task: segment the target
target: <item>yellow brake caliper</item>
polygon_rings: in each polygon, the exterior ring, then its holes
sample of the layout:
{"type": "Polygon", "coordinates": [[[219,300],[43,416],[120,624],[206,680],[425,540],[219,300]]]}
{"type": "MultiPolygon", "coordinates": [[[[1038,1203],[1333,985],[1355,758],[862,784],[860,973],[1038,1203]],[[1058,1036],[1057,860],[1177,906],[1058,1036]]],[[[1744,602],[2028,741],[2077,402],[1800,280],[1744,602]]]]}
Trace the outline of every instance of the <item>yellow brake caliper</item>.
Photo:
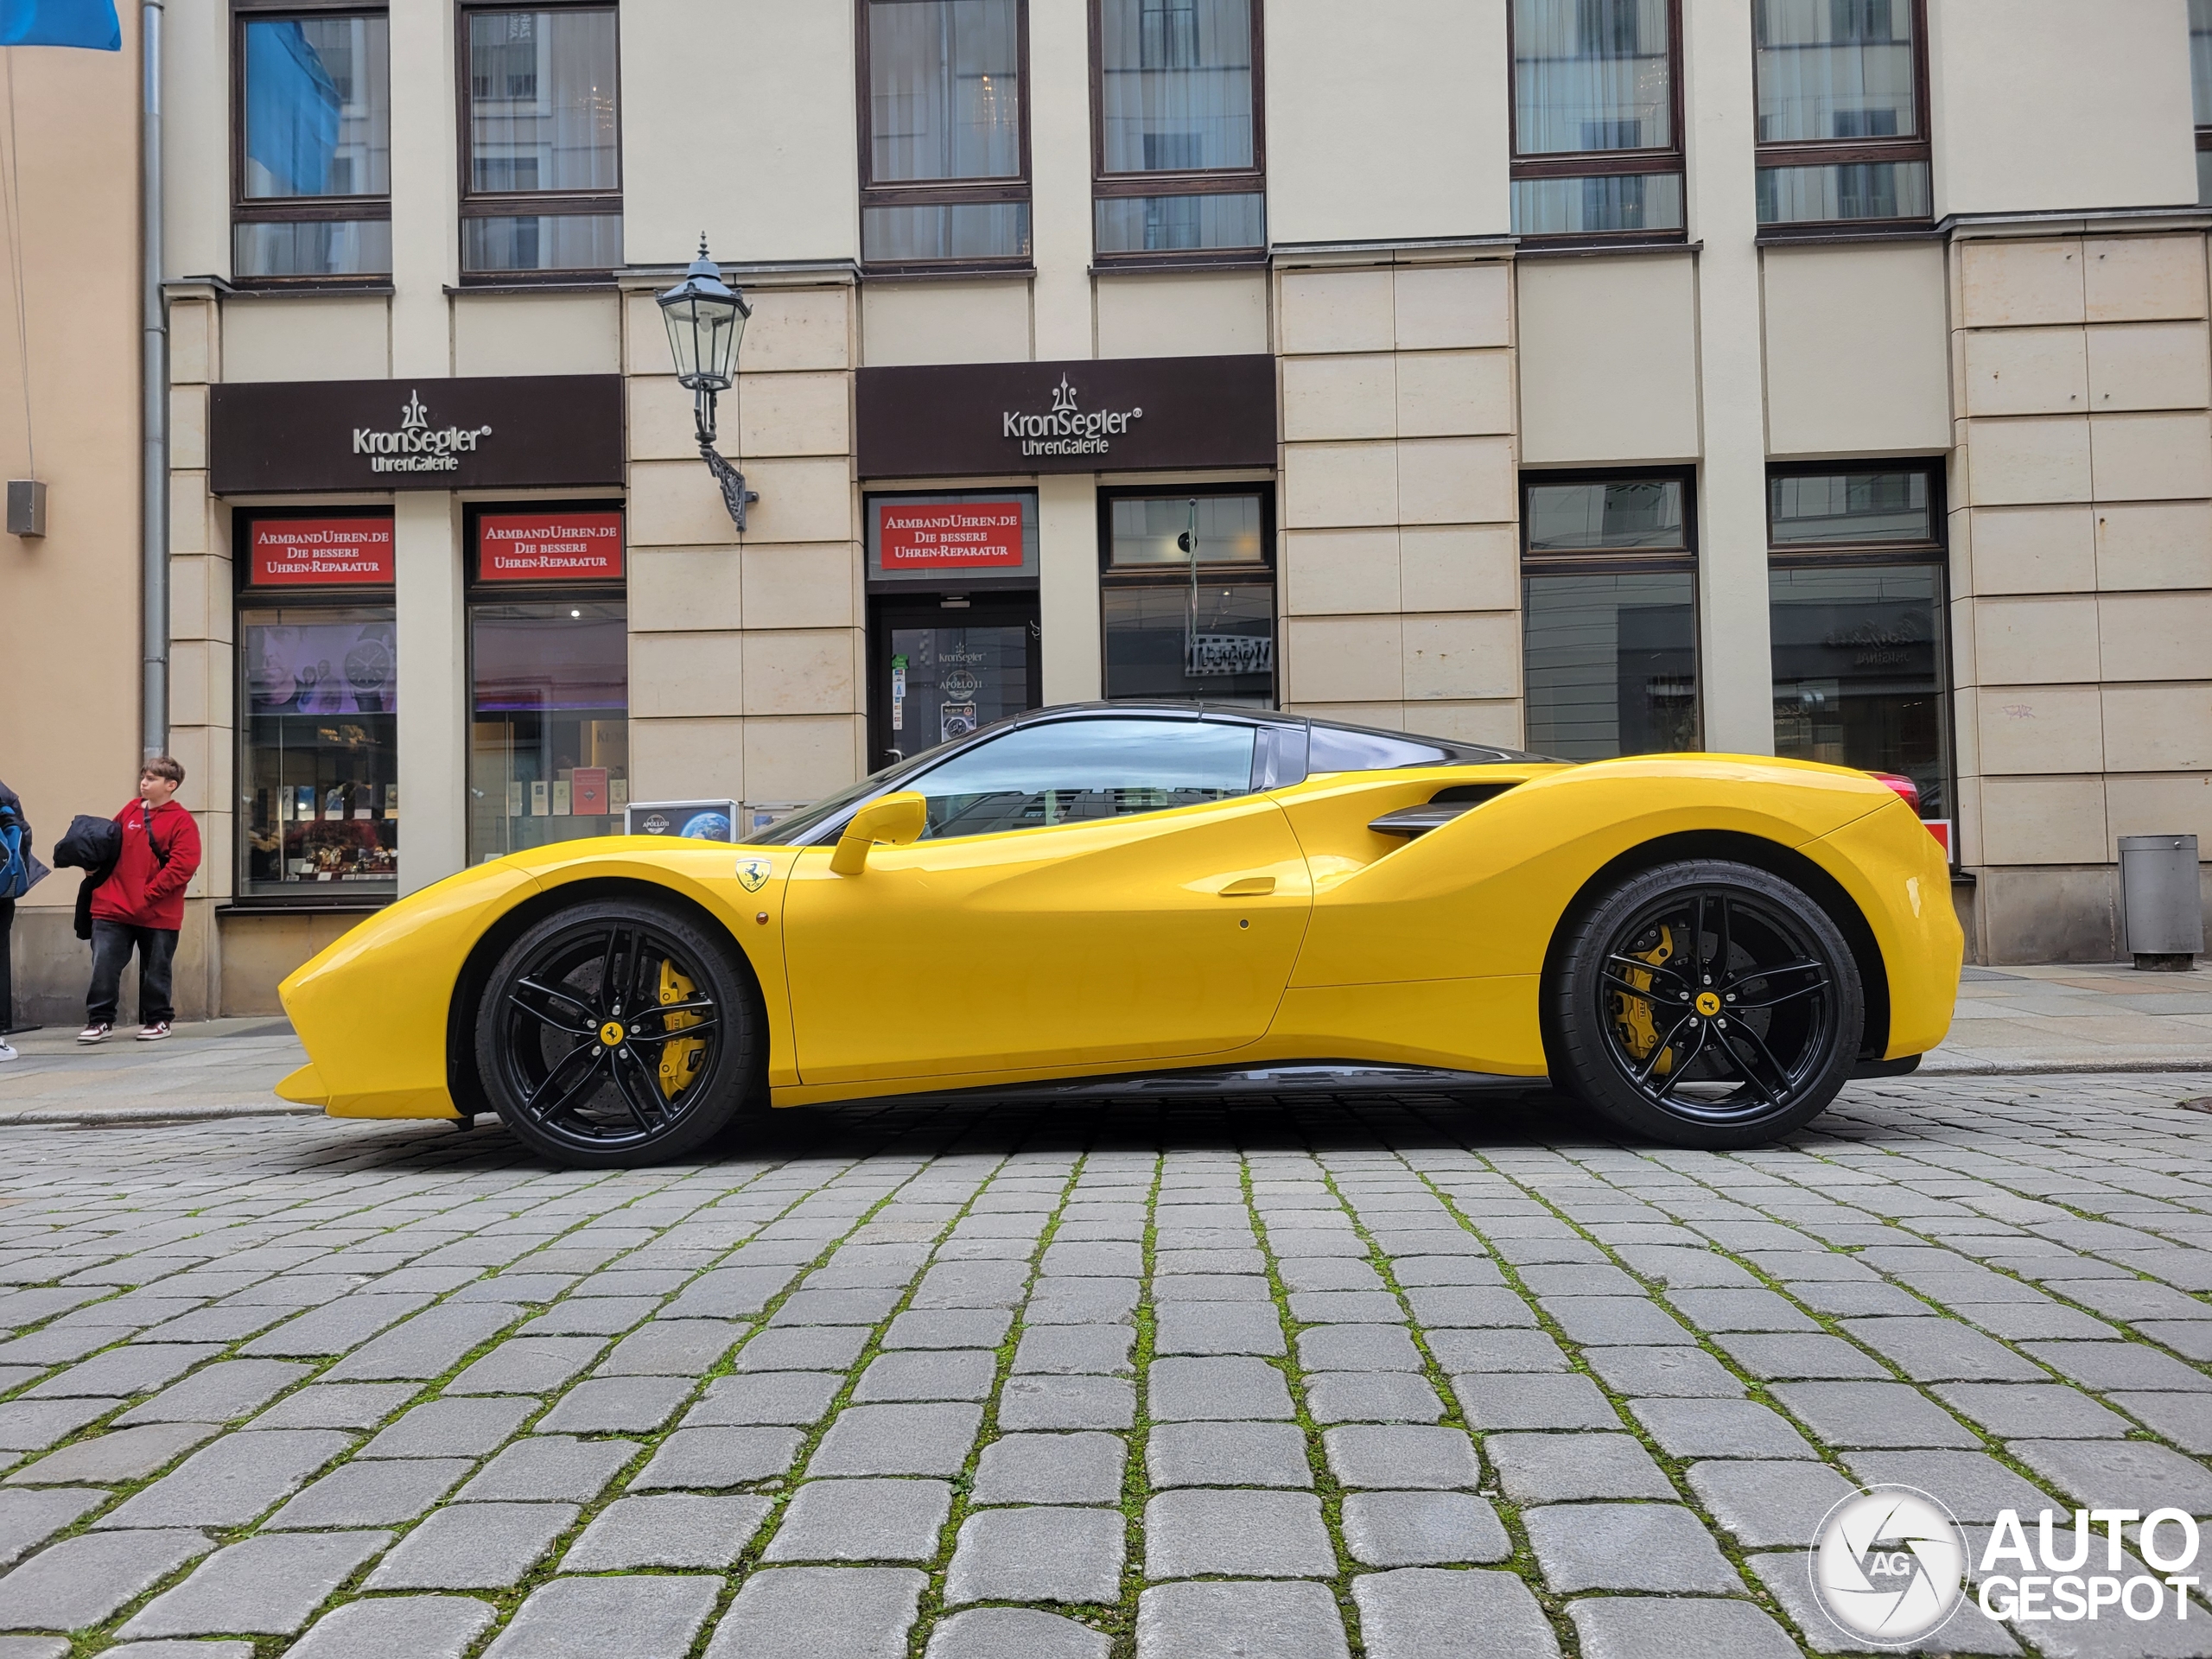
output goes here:
{"type": "MultiPolygon", "coordinates": [[[[664,1097],[671,1099],[692,1081],[707,1046],[702,1039],[678,1039],[663,1044],[658,1067],[658,1083],[664,1097]]],[[[692,982],[675,969],[671,962],[663,959],[659,976],[659,1002],[664,1006],[690,1001],[696,991],[692,982]]],[[[673,1014],[664,1016],[664,1027],[672,1033],[696,1023],[700,1016],[695,1014],[673,1014]]]]}
{"type": "MultiPolygon", "coordinates": [[[[1623,1042],[1636,1059],[1645,1059],[1660,1040],[1651,1004],[1646,997],[1623,991],[1613,994],[1613,1016],[1623,1042]]],[[[1662,926],[1658,945],[1638,957],[1656,968],[1664,964],[1674,953],[1671,929],[1662,926]]],[[[1649,992],[1653,976],[1649,973],[1630,970],[1625,976],[1637,991],[1649,992]]],[[[1665,1075],[1671,1070],[1674,1056],[1671,1052],[1661,1054],[1654,1068],[1655,1075],[1665,1075]]]]}

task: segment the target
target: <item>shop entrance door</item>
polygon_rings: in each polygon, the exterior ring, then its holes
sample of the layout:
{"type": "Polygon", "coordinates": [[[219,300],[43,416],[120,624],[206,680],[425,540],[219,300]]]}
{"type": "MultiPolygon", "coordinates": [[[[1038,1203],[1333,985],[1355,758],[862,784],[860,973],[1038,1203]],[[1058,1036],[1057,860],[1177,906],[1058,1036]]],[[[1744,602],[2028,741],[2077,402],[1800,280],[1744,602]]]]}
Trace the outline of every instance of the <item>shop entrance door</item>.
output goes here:
{"type": "Polygon", "coordinates": [[[1039,607],[1034,594],[974,596],[966,607],[947,607],[938,597],[877,599],[872,606],[870,636],[870,771],[891,765],[1001,719],[1041,705],[1039,607]]]}

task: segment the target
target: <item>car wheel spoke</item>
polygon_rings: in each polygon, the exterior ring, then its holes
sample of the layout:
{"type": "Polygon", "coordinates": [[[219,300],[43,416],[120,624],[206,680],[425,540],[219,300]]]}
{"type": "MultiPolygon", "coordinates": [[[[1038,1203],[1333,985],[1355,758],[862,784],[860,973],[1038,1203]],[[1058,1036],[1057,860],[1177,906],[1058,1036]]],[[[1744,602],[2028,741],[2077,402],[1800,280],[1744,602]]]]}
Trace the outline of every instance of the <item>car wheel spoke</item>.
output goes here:
{"type": "MultiPolygon", "coordinates": [[[[1655,982],[1662,977],[1686,987],[1688,982],[1677,970],[1663,963],[1654,963],[1637,957],[1616,952],[1609,954],[1605,966],[1607,972],[1632,972],[1648,974],[1655,982]]],[[[1643,988],[1630,984],[1624,988],[1637,994],[1645,994],[1643,988]]]]}
{"type": "Polygon", "coordinates": [[[543,1024],[566,1034],[582,1037],[592,1033],[599,1021],[595,1011],[577,997],[531,978],[519,980],[509,999],[510,1004],[543,1024]],[[543,998],[550,1003],[575,1010],[581,1019],[573,1023],[564,1022],[524,1000],[524,995],[543,998]]]}
{"type": "Polygon", "coordinates": [[[1729,961],[1732,950],[1732,928],[1730,900],[1725,893],[1717,896],[1718,913],[1718,925],[1716,947],[1713,961],[1713,976],[1717,984],[1726,979],[1729,961]]]}
{"type": "Polygon", "coordinates": [[[1700,1026],[1689,1052],[1677,1061],[1669,1074],[1666,1084],[1653,1098],[1659,1103],[1667,1103],[1675,1090],[1686,1078],[1690,1067],[1702,1054],[1711,1031],[1710,1024],[1700,1026]]]}
{"type": "Polygon", "coordinates": [[[1815,959],[1801,957],[1773,966],[1755,966],[1731,977],[1728,982],[1731,988],[1758,983],[1791,974],[1809,972],[1827,975],[1827,965],[1815,959]]]}
{"type": "Polygon", "coordinates": [[[1733,1028],[1757,1050],[1763,1064],[1770,1068],[1774,1077],[1779,1081],[1780,1091],[1773,1096],[1778,1105],[1795,1092],[1795,1082],[1789,1069],[1783,1066],[1756,1029],[1746,1023],[1733,1028]]]}
{"type": "MultiPolygon", "coordinates": [[[[1786,1077],[1783,1091],[1779,1092],[1765,1079],[1759,1076],[1756,1068],[1739,1049],[1729,1033],[1716,1027],[1713,1037],[1734,1069],[1747,1084],[1757,1090],[1762,1098],[1772,1104],[1780,1105],[1786,1091],[1786,1077]]],[[[1735,1035],[1741,1037],[1745,1033],[1740,1030],[1735,1035]]]]}
{"type": "Polygon", "coordinates": [[[580,1044],[551,1067],[523,1103],[523,1111],[534,1121],[543,1122],[568,1109],[597,1077],[600,1055],[605,1052],[594,1043],[580,1044]],[[575,1084],[556,1092],[556,1085],[580,1056],[590,1056],[590,1064],[584,1068],[575,1084]],[[550,1094],[556,1096],[548,1103],[541,1104],[550,1094]]]}
{"type": "Polygon", "coordinates": [[[1634,1080],[1639,1088],[1645,1087],[1658,1065],[1667,1054],[1675,1038],[1695,1016],[1686,1012],[1655,1044],[1651,1053],[1640,1070],[1635,1074],[1634,1080]]]}
{"type": "Polygon", "coordinates": [[[1694,893],[1689,928],[1689,978],[1694,988],[1707,969],[1707,960],[1705,951],[1705,929],[1707,899],[1707,894],[1701,890],[1694,893]]]}
{"type": "Polygon", "coordinates": [[[1756,1011],[1770,1009],[1792,1001],[1826,990],[1830,982],[1824,976],[1793,989],[1756,1001],[1738,1001],[1730,1005],[1732,1011],[1756,1011]]]}
{"type": "Polygon", "coordinates": [[[654,1101],[649,1078],[645,1084],[646,1103],[641,1104],[634,1088],[632,1072],[642,1070],[642,1063],[632,1053],[616,1051],[610,1067],[619,1093],[640,1132],[650,1135],[666,1125],[666,1115],[662,1104],[654,1101]]]}

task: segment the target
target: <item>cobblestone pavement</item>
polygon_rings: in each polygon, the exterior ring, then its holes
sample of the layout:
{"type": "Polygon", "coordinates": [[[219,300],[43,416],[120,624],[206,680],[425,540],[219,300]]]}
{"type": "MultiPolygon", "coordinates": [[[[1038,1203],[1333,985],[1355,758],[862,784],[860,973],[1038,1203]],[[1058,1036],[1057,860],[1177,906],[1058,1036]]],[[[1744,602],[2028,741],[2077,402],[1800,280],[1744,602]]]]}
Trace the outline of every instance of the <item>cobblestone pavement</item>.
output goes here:
{"type": "MultiPolygon", "coordinates": [[[[2005,1505],[2212,1509],[2212,1116],[2181,1108],[2212,1076],[1916,1079],[1861,1085],[1790,1147],[1725,1157],[1619,1145],[1543,1096],[1064,1107],[883,1107],[782,1114],[713,1162],[630,1173],[556,1173],[531,1164],[499,1130],[276,1118],[0,1130],[0,1659],[104,1653],[124,1659],[539,1658],[1306,1659],[1581,1654],[1586,1659],[1763,1658],[1846,1645],[1809,1605],[1804,1541],[1834,1499],[1860,1483],[1903,1479],[1936,1492],[1973,1529],[2005,1505]]],[[[1961,1653],[2202,1654],[2212,1620],[1997,1625],[1968,1606],[1941,1638],[1961,1653]]]]}

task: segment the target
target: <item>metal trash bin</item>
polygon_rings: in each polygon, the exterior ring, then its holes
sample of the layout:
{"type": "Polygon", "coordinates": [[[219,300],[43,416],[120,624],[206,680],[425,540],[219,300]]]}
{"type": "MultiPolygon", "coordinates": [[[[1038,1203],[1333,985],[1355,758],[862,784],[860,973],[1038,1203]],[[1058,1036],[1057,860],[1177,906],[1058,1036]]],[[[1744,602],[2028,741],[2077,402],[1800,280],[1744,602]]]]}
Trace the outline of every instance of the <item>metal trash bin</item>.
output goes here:
{"type": "Polygon", "coordinates": [[[2127,836],[2118,839],[2125,943],[2137,969],[2190,972],[2194,957],[2203,951],[2203,905],[2200,880],[2198,839],[2195,835],[2127,836]]]}

